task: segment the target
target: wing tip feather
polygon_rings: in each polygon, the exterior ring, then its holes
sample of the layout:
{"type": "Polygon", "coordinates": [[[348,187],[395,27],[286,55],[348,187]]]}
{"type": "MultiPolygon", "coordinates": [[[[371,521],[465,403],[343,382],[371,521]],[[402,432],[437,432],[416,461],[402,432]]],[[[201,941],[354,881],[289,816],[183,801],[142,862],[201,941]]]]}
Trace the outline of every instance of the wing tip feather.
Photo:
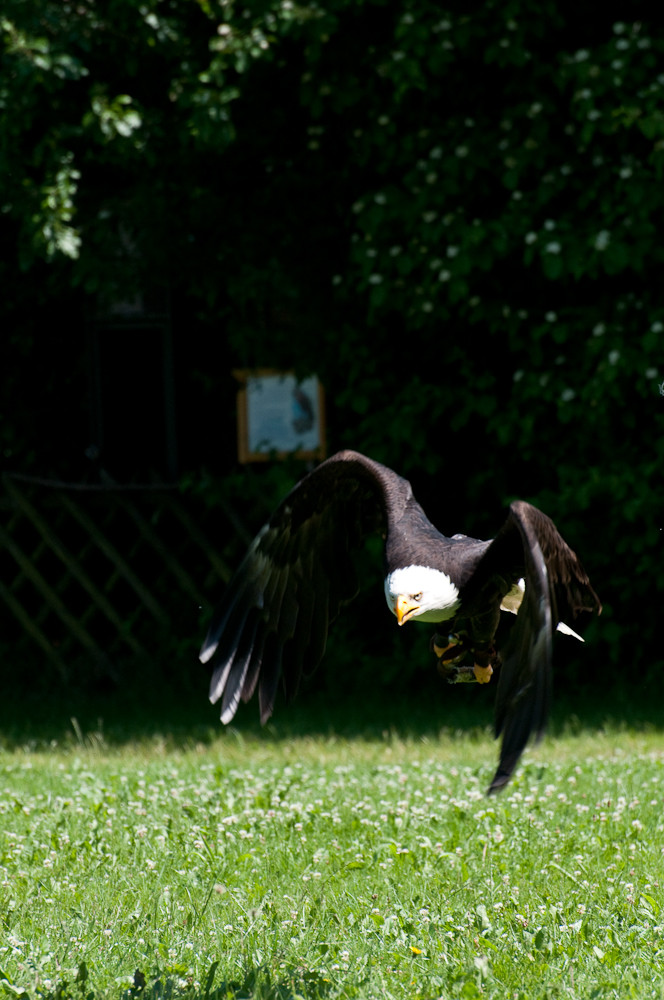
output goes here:
{"type": "Polygon", "coordinates": [[[199,659],[202,664],[206,664],[211,658],[216,650],[217,644],[209,644],[205,643],[202,647],[199,653],[199,659]]]}

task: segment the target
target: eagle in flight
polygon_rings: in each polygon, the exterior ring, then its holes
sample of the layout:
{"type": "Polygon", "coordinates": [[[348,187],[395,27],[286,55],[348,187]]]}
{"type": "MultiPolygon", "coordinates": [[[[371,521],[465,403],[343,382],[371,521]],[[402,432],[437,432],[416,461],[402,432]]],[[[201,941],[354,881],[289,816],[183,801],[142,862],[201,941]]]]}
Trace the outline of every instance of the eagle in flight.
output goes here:
{"type": "Polygon", "coordinates": [[[258,534],[228,586],[225,598],[213,617],[200,654],[203,663],[212,662],[210,701],[221,702],[221,721],[229,723],[241,701],[248,701],[257,689],[261,722],[271,717],[280,678],[289,697],[295,693],[303,673],[310,673],[323,658],[330,624],[358,591],[353,555],[372,532],[384,538],[384,590],[387,604],[400,626],[415,620],[443,627],[431,639],[441,672],[449,681],[472,680],[486,684],[499,666],[495,711],[495,734],[502,737],[498,766],[488,791],[497,792],[508,782],[531,735],[539,740],[544,733],[551,697],[552,636],[555,628],[579,638],[563,621],[583,611],[600,613],[601,605],[580,562],[548,516],[525,501],[513,501],[496,536],[486,542],[459,533],[447,538],[434,527],[413,495],[409,482],[387,467],[359,453],[345,449],[320,464],[291,490],[258,534]],[[501,648],[495,646],[501,610],[516,613],[516,620],[501,648]],[[461,666],[465,657],[473,666],[461,666]]]}

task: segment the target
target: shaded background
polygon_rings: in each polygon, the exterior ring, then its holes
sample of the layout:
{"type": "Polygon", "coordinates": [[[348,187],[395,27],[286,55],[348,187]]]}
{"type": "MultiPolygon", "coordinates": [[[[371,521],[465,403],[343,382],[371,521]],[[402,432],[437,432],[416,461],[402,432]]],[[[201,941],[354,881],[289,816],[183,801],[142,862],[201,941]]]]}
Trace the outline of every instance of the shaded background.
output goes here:
{"type": "MultiPolygon", "coordinates": [[[[276,367],[319,376],[327,391],[328,453],[347,446],[363,451],[411,478],[417,496],[442,532],[492,536],[506,504],[518,495],[544,508],[582,557],[605,607],[582,648],[558,642],[557,690],[572,697],[588,688],[623,699],[631,689],[657,700],[660,664],[663,382],[664,31],[647,8],[533,2],[454,4],[344,0],[318,3],[157,0],[22,2],[5,4],[1,28],[0,117],[0,444],[4,481],[0,559],[3,684],[17,696],[109,698],[112,692],[141,705],[190,697],[205,711],[206,672],[195,660],[209,610],[249,538],[305,467],[296,461],[245,468],[237,463],[234,368],[276,367]],[[130,569],[155,607],[131,584],[130,569]]],[[[425,635],[393,629],[379,588],[370,589],[335,628],[319,689],[342,700],[376,682],[381,697],[435,690],[425,635]]],[[[378,552],[368,553],[367,575],[379,582],[378,552]]]]}

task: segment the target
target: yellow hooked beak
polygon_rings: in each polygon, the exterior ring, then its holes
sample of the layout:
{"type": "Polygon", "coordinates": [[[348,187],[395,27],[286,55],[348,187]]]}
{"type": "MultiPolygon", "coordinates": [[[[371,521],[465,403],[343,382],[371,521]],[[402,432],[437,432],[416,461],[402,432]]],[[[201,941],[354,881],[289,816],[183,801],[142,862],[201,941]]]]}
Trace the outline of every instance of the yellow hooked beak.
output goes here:
{"type": "Polygon", "coordinates": [[[404,624],[419,608],[419,604],[411,597],[401,594],[397,598],[395,605],[395,613],[400,626],[404,624]]]}

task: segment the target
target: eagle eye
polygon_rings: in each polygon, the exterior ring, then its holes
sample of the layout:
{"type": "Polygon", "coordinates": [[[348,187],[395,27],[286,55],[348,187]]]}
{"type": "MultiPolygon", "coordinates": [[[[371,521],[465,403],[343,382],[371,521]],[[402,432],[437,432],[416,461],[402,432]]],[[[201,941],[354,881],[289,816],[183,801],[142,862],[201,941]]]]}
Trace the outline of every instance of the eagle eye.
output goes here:
{"type": "Polygon", "coordinates": [[[417,602],[420,602],[422,598],[422,592],[418,592],[417,594],[412,595],[412,599],[417,602]]]}

